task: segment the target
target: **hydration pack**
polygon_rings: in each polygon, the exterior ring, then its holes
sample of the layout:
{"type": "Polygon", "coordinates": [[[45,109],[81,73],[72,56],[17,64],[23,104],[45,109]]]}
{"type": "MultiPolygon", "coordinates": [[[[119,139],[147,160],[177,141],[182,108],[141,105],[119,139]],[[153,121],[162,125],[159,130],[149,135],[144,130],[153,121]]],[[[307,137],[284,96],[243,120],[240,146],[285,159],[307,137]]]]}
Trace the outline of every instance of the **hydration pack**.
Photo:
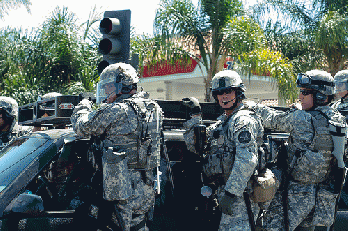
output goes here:
{"type": "Polygon", "coordinates": [[[138,125],[136,130],[137,142],[137,151],[133,155],[129,156],[128,164],[128,168],[149,170],[159,166],[160,160],[160,151],[162,140],[161,134],[162,128],[162,110],[158,104],[154,101],[150,99],[138,98],[131,98],[124,101],[124,102],[131,106],[134,110],[137,116],[138,125]]]}

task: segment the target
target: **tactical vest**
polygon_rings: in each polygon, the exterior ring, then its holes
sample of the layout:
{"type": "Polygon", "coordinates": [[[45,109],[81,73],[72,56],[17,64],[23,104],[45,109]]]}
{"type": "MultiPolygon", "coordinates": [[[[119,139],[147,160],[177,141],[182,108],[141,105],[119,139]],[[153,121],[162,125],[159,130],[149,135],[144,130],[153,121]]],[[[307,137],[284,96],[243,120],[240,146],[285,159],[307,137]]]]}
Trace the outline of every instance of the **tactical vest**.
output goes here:
{"type": "MultiPolygon", "coordinates": [[[[228,118],[223,122],[221,121],[213,125],[214,127],[210,130],[211,134],[208,139],[208,143],[210,143],[210,151],[205,160],[206,161],[203,167],[204,172],[209,179],[213,181],[217,180],[221,183],[225,184],[227,181],[232,170],[235,159],[236,149],[236,145],[229,135],[228,128],[228,123],[232,116],[228,118]]],[[[249,115],[255,113],[247,109],[242,109],[236,113],[241,113],[249,115]]]]}
{"type": "Polygon", "coordinates": [[[203,170],[207,177],[212,181],[219,181],[220,184],[226,182],[230,173],[231,172],[235,157],[235,146],[229,139],[227,128],[227,124],[230,117],[224,122],[220,122],[212,126],[217,126],[211,131],[212,135],[208,138],[208,143],[210,143],[210,152],[207,156],[205,160],[205,164],[203,166],[203,170]]]}
{"type": "Polygon", "coordinates": [[[329,123],[328,118],[323,112],[319,111],[308,111],[312,116],[312,123],[314,131],[314,136],[312,142],[311,147],[314,152],[305,152],[299,153],[292,171],[292,176],[294,180],[304,183],[319,183],[325,181],[328,177],[329,170],[332,157],[331,158],[331,153],[334,147],[331,135],[329,129],[329,123]]]}
{"type": "Polygon", "coordinates": [[[138,124],[135,134],[131,137],[134,141],[135,146],[127,148],[128,167],[132,169],[140,169],[147,170],[152,169],[159,166],[160,158],[160,151],[162,139],[161,135],[162,127],[162,110],[156,102],[150,99],[138,98],[130,98],[123,101],[133,108],[137,116],[137,120],[138,124]]]}

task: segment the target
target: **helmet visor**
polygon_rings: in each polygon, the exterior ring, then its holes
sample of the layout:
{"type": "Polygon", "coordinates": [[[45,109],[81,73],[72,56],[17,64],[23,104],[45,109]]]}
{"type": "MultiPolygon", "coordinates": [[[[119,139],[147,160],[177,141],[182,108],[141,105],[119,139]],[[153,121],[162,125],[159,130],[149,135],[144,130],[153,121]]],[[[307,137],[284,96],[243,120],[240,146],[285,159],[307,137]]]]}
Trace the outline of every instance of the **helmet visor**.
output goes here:
{"type": "Polygon", "coordinates": [[[108,98],[109,97],[113,95],[117,95],[121,93],[122,85],[120,76],[115,76],[117,77],[109,78],[105,79],[101,81],[97,84],[97,103],[101,103],[106,101],[108,98]]]}

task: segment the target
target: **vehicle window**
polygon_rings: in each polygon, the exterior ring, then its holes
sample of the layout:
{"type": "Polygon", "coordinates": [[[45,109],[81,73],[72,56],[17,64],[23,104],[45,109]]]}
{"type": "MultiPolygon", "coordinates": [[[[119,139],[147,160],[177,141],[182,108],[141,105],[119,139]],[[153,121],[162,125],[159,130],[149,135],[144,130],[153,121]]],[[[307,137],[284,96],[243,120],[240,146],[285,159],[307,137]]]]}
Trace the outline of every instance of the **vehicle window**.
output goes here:
{"type": "Polygon", "coordinates": [[[28,163],[32,161],[37,155],[32,155],[33,152],[46,143],[51,141],[47,139],[33,138],[19,138],[10,144],[0,151],[0,192],[15,178],[16,178],[21,171],[26,167],[28,163]]]}

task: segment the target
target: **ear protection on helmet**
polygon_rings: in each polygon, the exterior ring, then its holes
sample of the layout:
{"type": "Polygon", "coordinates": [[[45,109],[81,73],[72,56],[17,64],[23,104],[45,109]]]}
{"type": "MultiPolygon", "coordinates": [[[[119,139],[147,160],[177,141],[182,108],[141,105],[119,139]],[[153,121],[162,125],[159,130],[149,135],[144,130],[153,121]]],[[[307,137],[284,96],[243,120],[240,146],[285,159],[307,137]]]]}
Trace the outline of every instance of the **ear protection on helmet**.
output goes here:
{"type": "Polygon", "coordinates": [[[319,106],[322,106],[326,104],[325,102],[328,97],[328,96],[318,91],[317,91],[313,94],[314,98],[314,103],[319,106]]]}

